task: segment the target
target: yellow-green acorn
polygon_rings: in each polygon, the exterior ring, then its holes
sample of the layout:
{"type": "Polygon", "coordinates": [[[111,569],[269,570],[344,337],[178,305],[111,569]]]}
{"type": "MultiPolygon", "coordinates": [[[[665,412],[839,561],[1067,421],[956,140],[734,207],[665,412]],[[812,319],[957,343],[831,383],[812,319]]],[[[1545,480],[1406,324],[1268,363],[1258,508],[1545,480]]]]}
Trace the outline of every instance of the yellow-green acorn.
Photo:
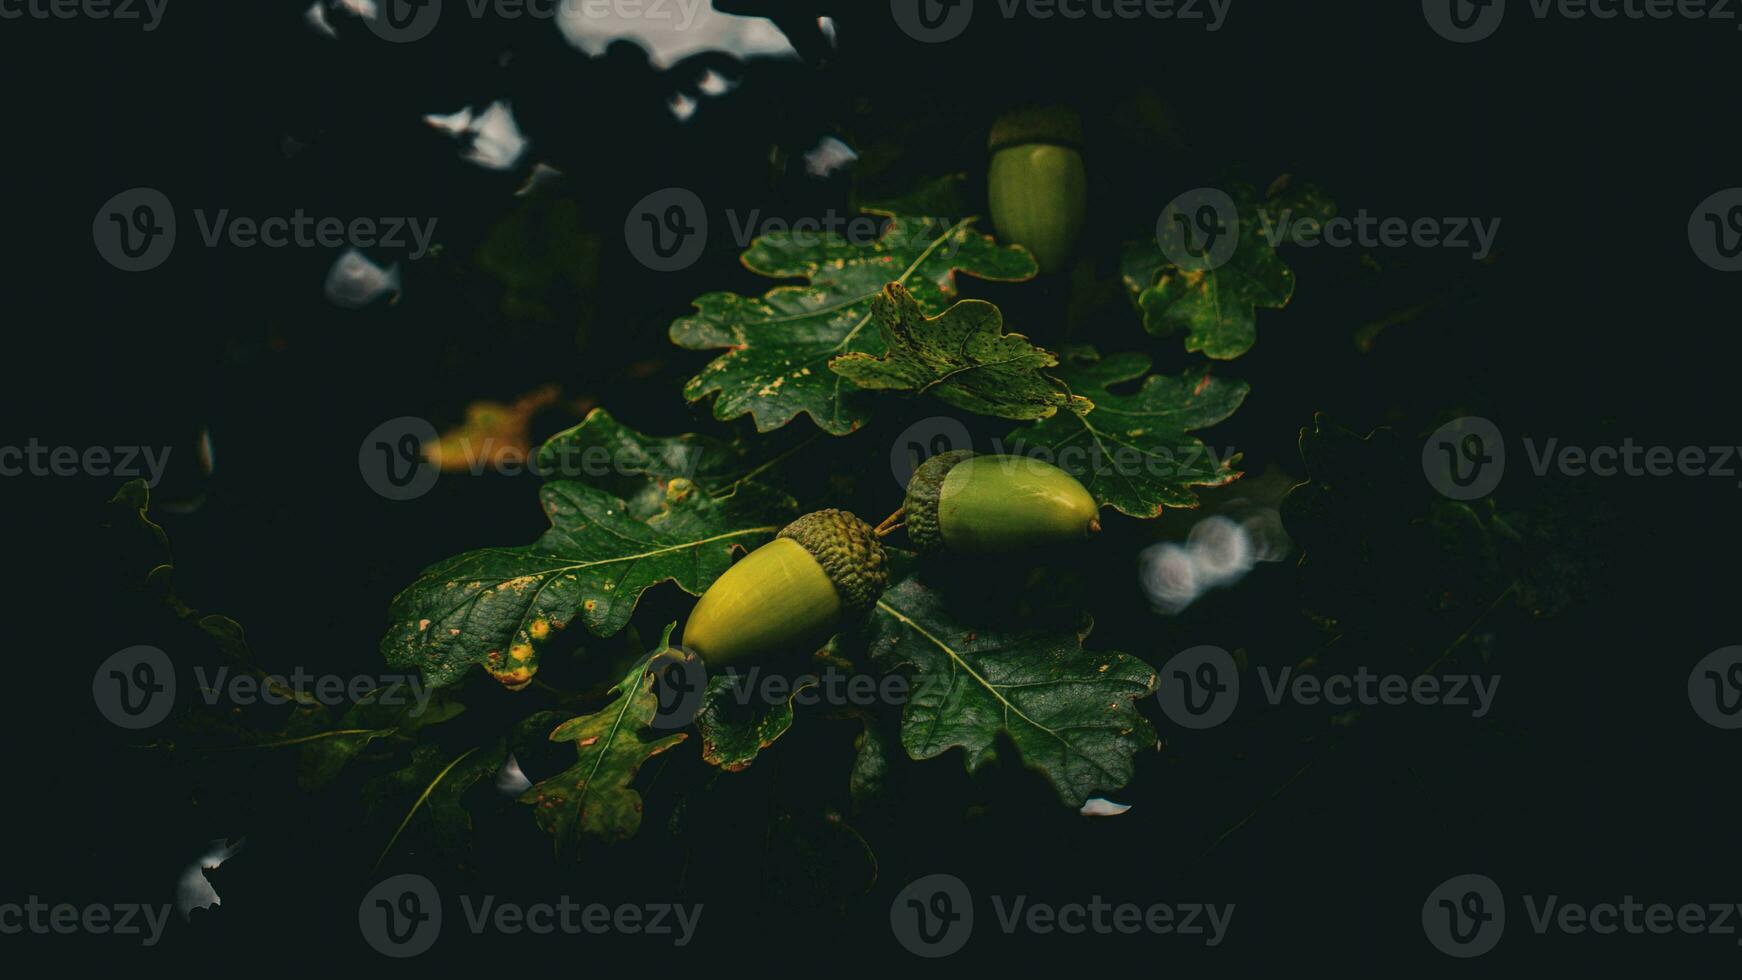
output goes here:
{"type": "Polygon", "coordinates": [[[748,658],[799,651],[807,644],[822,644],[845,618],[867,611],[888,584],[887,556],[872,528],[853,514],[829,508],[805,515],[786,526],[773,541],[751,552],[721,575],[705,592],[692,611],[683,631],[683,646],[699,654],[711,668],[748,658]]]}
{"type": "Polygon", "coordinates": [[[920,466],[910,480],[903,510],[908,537],[923,551],[947,550],[960,553],[1005,554],[1080,541],[1100,530],[1097,502],[1077,479],[1050,463],[1024,456],[978,455],[966,449],[936,455],[920,466]]]}
{"type": "Polygon", "coordinates": [[[1069,109],[1051,107],[1020,110],[1001,117],[992,128],[989,141],[991,156],[988,189],[992,220],[1000,237],[1024,246],[1035,256],[1041,273],[1057,272],[1067,265],[1084,225],[1087,203],[1087,177],[1081,149],[1083,141],[1080,121],[1069,109]]]}

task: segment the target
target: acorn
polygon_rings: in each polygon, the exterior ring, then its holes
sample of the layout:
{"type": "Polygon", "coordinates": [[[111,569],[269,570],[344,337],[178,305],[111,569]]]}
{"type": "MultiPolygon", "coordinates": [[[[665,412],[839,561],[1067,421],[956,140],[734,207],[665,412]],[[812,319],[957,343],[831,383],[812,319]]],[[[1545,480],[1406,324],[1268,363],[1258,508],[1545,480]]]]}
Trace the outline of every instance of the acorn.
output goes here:
{"type": "Polygon", "coordinates": [[[1097,501],[1075,477],[1048,462],[1024,456],[978,455],[969,449],[935,455],[916,469],[908,485],[903,514],[908,536],[922,552],[947,551],[970,554],[1007,554],[1079,542],[1100,530],[1097,501]]]}
{"type": "Polygon", "coordinates": [[[1067,265],[1084,225],[1087,203],[1087,177],[1081,149],[1083,142],[1081,126],[1075,114],[1066,108],[1028,108],[1002,116],[992,127],[989,140],[991,159],[988,186],[991,216],[1001,238],[1023,245],[1035,256],[1041,273],[1057,272],[1067,265]]]}
{"type": "Polygon", "coordinates": [[[888,584],[888,559],[873,529],[853,514],[828,508],[802,516],[781,530],[774,540],[746,555],[718,578],[697,602],[684,628],[682,645],[700,655],[709,668],[751,658],[798,651],[824,643],[845,619],[867,612],[888,584]]]}

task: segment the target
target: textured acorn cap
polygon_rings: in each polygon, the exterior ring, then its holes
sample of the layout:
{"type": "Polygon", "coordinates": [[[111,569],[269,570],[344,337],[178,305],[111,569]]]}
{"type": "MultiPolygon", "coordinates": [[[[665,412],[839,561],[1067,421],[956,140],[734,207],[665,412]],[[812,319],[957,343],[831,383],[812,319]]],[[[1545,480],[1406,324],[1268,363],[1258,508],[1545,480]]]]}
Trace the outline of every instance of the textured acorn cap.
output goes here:
{"type": "Polygon", "coordinates": [[[939,517],[939,501],[944,481],[951,469],[959,463],[976,455],[972,450],[957,450],[936,455],[926,460],[913,474],[908,485],[903,518],[909,539],[924,553],[941,549],[944,545],[939,517]]]}
{"type": "Polygon", "coordinates": [[[889,572],[886,554],[872,527],[852,513],[836,509],[825,509],[802,516],[783,529],[776,537],[794,540],[814,557],[832,583],[849,613],[863,612],[876,601],[888,584],[889,572]]]}
{"type": "Polygon", "coordinates": [[[1020,108],[1001,117],[992,126],[988,143],[989,150],[993,152],[1009,147],[1031,144],[1056,144],[1080,149],[1084,141],[1080,120],[1074,111],[1060,106],[1020,108]]]}

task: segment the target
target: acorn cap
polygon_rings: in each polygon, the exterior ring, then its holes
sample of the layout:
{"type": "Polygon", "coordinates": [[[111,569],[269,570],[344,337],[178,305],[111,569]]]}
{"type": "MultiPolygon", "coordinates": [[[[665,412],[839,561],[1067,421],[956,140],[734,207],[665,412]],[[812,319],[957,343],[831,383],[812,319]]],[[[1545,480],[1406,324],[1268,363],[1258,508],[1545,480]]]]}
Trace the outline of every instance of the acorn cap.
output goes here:
{"type": "Polygon", "coordinates": [[[872,527],[852,513],[836,509],[824,509],[804,515],[786,526],[776,537],[796,541],[816,560],[834,586],[848,612],[856,613],[868,610],[888,585],[889,571],[886,554],[872,527]]]}
{"type": "Polygon", "coordinates": [[[908,485],[903,518],[909,539],[924,553],[941,549],[944,544],[939,516],[939,500],[944,480],[955,465],[976,455],[972,450],[957,450],[936,455],[926,460],[913,474],[908,485]]]}
{"type": "Polygon", "coordinates": [[[992,126],[988,143],[989,150],[993,152],[1010,147],[1031,144],[1056,144],[1080,149],[1084,142],[1080,120],[1074,111],[1060,106],[1044,106],[1019,109],[1002,116],[992,126]]]}

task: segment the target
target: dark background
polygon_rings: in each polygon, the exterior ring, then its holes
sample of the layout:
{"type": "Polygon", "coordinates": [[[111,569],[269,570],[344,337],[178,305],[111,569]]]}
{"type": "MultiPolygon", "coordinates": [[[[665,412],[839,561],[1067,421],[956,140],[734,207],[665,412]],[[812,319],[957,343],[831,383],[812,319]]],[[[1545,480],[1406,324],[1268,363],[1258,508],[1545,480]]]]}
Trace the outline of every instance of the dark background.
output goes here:
{"type": "MultiPolygon", "coordinates": [[[[1261,312],[1257,347],[1220,371],[1252,382],[1253,397],[1207,441],[1244,449],[1248,471],[1304,476],[1295,437],[1318,411],[1359,432],[1391,424],[1409,447],[1444,419],[1481,414],[1512,438],[1705,447],[1735,443],[1733,280],[1700,264],[1685,241],[1690,209],[1735,176],[1733,23],[1532,20],[1520,4],[1492,40],[1460,47],[1431,34],[1416,3],[1236,3],[1219,33],[1171,23],[1010,23],[985,15],[957,42],[925,47],[897,33],[882,2],[815,4],[836,18],[840,45],[821,65],[783,59],[727,68],[743,83],[678,125],[662,104],[697,64],[657,73],[626,45],[589,60],[545,24],[448,19],[430,40],[390,47],[354,26],[335,42],[304,27],[299,3],[171,4],[163,26],[29,20],[0,23],[8,92],[7,443],[174,446],[162,499],[204,500],[191,515],[163,515],[185,598],[243,623],[263,664],[375,673],[388,600],[428,562],[470,547],[529,541],[543,526],[529,478],[449,477],[415,503],[386,502],[359,479],[355,447],[376,423],[404,414],[455,425],[466,403],[556,382],[649,432],[718,431],[678,390],[707,357],[673,349],[664,329],[702,291],[761,289],[723,234],[683,273],[649,273],[623,247],[622,215],[648,191],[684,185],[715,207],[803,216],[848,209],[853,178],[806,179],[796,158],[827,134],[860,148],[864,184],[983,169],[985,127],[1002,109],[1034,99],[1065,100],[1085,114],[1093,187],[1086,244],[1105,276],[1117,241],[1142,236],[1170,197],[1230,173],[1261,186],[1284,171],[1320,184],[1351,214],[1502,217],[1496,260],[1426,252],[1377,256],[1379,271],[1330,249],[1289,254],[1300,284],[1288,310],[1261,312]],[[587,288],[555,289],[545,317],[504,314],[500,287],[472,259],[521,179],[473,167],[420,116],[510,98],[534,158],[555,164],[598,252],[587,288]],[[443,258],[408,264],[400,303],[344,312],[320,295],[331,251],[198,248],[192,208],[247,214],[437,216],[443,258]],[[133,276],[111,269],[90,246],[90,218],[111,194],[156,186],[177,205],[183,243],[165,267],[133,276]],[[1429,312],[1360,350],[1351,339],[1362,323],[1438,296],[1429,312]],[[219,463],[209,478],[190,466],[200,428],[209,427],[219,463]]],[[[1519,904],[1500,950],[1469,965],[1443,959],[1421,938],[1420,901],[1447,876],[1479,870],[1508,891],[1588,901],[1720,902],[1742,898],[1733,804],[1737,737],[1700,724],[1681,693],[1693,661],[1734,641],[1734,479],[1535,480],[1515,441],[1503,505],[1558,514],[1583,571],[1573,604],[1549,617],[1512,610],[1480,625],[1482,656],[1506,679],[1490,719],[1396,709],[1337,727],[1323,710],[1254,711],[1141,759],[1122,818],[1088,821],[1060,808],[1041,782],[1010,765],[966,778],[956,755],[909,767],[897,801],[852,815],[844,787],[854,725],[817,719],[743,774],[709,783],[691,748],[660,775],[639,840],[576,865],[556,862],[523,808],[479,792],[476,849],[460,858],[398,848],[379,874],[415,869],[448,889],[521,901],[703,901],[703,936],[688,950],[599,937],[443,937],[439,965],[848,970],[915,963],[888,936],[888,902],[907,880],[947,870],[975,890],[1047,901],[1233,901],[1234,932],[1219,951],[1158,937],[1001,937],[982,898],[974,944],[948,963],[1126,970],[1219,965],[1450,971],[1635,960],[1708,976],[1737,957],[1734,937],[1535,937],[1519,904]],[[877,854],[876,884],[858,882],[831,805],[877,854]],[[671,786],[711,786],[689,802],[684,837],[670,836],[671,786]]],[[[248,834],[250,848],[214,877],[225,908],[173,926],[156,959],[250,969],[270,959],[359,973],[382,966],[353,925],[384,831],[363,817],[353,778],[312,796],[296,790],[289,756],[214,766],[151,750],[103,722],[89,702],[89,671],[115,649],[150,642],[192,662],[217,662],[208,642],[126,588],[99,523],[115,479],[10,479],[13,658],[5,900],[168,901],[175,872],[212,837],[248,834]]],[[[1170,530],[1121,520],[1083,575],[1100,625],[1090,644],[1160,660],[1202,642],[1289,664],[1328,640],[1304,614],[1292,558],[1168,621],[1149,614],[1132,584],[1131,553],[1170,530]]],[[[1150,350],[1164,369],[1191,363],[1175,341],[1145,337],[1130,316],[1068,337],[1066,281],[995,287],[964,279],[963,295],[991,298],[1035,341],[1150,350]]],[[[804,501],[882,516],[897,490],[880,475],[897,420],[819,458],[808,478],[832,490],[804,501]]],[[[1355,663],[1413,673],[1458,635],[1457,623],[1398,615],[1375,622],[1355,663]]],[[[4,936],[0,955],[141,958],[121,939],[4,936]]],[[[638,625],[680,617],[686,603],[669,585],[648,593],[638,625]]],[[[484,686],[468,697],[474,715],[512,721],[521,708],[484,686]]]]}

